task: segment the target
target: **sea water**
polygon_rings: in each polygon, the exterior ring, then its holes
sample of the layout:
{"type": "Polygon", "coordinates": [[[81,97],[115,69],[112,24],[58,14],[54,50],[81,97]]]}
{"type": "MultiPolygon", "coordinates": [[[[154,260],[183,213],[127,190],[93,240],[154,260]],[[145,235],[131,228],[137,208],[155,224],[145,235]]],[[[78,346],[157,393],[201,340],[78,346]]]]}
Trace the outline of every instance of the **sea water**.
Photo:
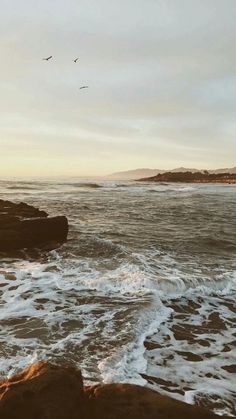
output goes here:
{"type": "Polygon", "coordinates": [[[0,198],[18,202],[23,201],[36,206],[52,215],[67,215],[70,227],[68,241],[61,248],[47,253],[38,251],[18,252],[11,256],[0,255],[0,376],[9,375],[38,359],[47,359],[54,362],[77,365],[81,369],[86,383],[109,382],[129,382],[148,386],[162,393],[187,402],[205,406],[220,414],[234,414],[236,382],[235,378],[236,358],[235,300],[236,290],[236,185],[168,184],[70,179],[0,180],[0,198]]]}

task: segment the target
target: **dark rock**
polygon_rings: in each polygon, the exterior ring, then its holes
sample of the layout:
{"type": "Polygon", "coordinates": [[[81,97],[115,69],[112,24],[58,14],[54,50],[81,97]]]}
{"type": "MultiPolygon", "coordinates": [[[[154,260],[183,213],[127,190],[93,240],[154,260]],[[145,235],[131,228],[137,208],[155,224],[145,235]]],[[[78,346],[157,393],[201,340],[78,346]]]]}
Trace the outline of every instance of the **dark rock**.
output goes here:
{"type": "Polygon", "coordinates": [[[44,211],[42,211],[32,206],[22,202],[18,203],[14,203],[10,201],[8,201],[0,200],[0,214],[1,216],[5,214],[9,216],[10,215],[11,215],[23,218],[47,217],[49,215],[44,211]]]}
{"type": "Polygon", "coordinates": [[[222,366],[223,369],[230,373],[235,374],[236,374],[236,364],[232,364],[230,365],[222,366]]]}
{"type": "Polygon", "coordinates": [[[80,371],[73,368],[66,368],[60,367],[43,362],[38,362],[19,374],[10,379],[0,383],[0,419],[82,419],[79,413],[80,411],[82,415],[83,399],[84,399],[82,378],[80,371]]]}
{"type": "Polygon", "coordinates": [[[59,242],[63,242],[66,240],[68,232],[68,222],[66,216],[57,216],[57,217],[27,220],[22,221],[21,226],[21,233],[24,238],[25,243],[27,243],[27,247],[32,247],[36,245],[41,243],[54,241],[59,242]]]}
{"type": "Polygon", "coordinates": [[[229,183],[236,184],[236,175],[229,173],[210,173],[206,171],[202,172],[194,172],[188,171],[186,172],[171,172],[159,173],[154,176],[138,179],[138,181],[157,182],[174,182],[195,183],[229,183]]]}
{"type": "Polygon", "coordinates": [[[68,223],[67,218],[63,216],[49,217],[45,211],[41,211],[34,207],[24,203],[16,204],[9,201],[0,200],[0,251],[6,252],[19,249],[41,247],[49,249],[55,248],[62,243],[66,241],[68,232],[68,223]]]}
{"type": "Polygon", "coordinates": [[[220,417],[204,409],[184,403],[162,395],[147,388],[135,385],[127,384],[108,384],[89,387],[85,390],[85,395],[89,398],[88,413],[85,419],[122,419],[126,418],[133,419],[198,419],[209,419],[218,418],[220,417]]]}
{"type": "Polygon", "coordinates": [[[32,365],[31,367],[7,380],[0,382],[0,419],[122,419],[126,418],[131,419],[208,419],[220,417],[200,407],[189,405],[159,394],[147,388],[129,384],[117,384],[97,385],[84,388],[80,371],[70,367],[59,367],[42,361],[32,365]]]}

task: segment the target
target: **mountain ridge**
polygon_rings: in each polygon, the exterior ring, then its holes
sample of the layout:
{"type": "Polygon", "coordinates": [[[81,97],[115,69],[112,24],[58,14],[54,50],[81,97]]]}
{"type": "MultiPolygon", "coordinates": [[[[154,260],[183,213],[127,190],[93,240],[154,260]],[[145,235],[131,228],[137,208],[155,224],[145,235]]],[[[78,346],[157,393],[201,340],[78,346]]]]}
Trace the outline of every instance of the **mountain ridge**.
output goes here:
{"type": "MultiPolygon", "coordinates": [[[[157,169],[143,168],[139,168],[125,171],[117,172],[107,175],[106,178],[112,180],[134,180],[140,178],[150,177],[154,176],[158,174],[161,174],[169,172],[173,173],[180,172],[190,172],[194,173],[201,172],[205,172],[203,171],[207,169],[201,169],[203,170],[192,168],[179,167],[171,170],[157,169]]],[[[227,173],[232,174],[236,173],[236,165],[235,167],[229,168],[223,168],[207,170],[208,173],[213,174],[227,173]]]]}

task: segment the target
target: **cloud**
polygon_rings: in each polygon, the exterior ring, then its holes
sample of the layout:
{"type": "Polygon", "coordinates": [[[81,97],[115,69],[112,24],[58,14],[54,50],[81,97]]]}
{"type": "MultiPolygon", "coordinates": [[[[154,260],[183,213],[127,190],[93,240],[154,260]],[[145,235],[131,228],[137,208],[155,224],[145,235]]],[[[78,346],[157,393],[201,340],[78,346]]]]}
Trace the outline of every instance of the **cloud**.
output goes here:
{"type": "MultiPolygon", "coordinates": [[[[1,120],[0,133],[1,159],[14,158],[16,171],[33,173],[35,165],[26,165],[25,159],[36,161],[39,169],[43,159],[51,160],[50,174],[54,169],[66,175],[69,162],[73,160],[74,174],[87,174],[91,167],[87,162],[93,163],[93,173],[104,173],[137,166],[173,167],[182,165],[202,167],[203,162],[207,167],[235,165],[234,158],[236,152],[234,115],[236,102],[235,53],[236,29],[235,23],[236,15],[235,0],[198,0],[145,0],[97,1],[74,0],[51,2],[44,0],[36,4],[29,0],[3,0],[0,27],[0,52],[2,59],[0,74],[1,100],[0,104],[1,120]],[[51,62],[42,62],[42,57],[50,54],[54,56],[51,62]],[[87,84],[91,87],[85,91],[78,91],[81,84],[87,84]],[[78,56],[81,60],[75,65],[72,59],[78,56]],[[62,155],[68,164],[62,164],[62,155]]],[[[6,168],[0,172],[6,174],[6,168]]]]}

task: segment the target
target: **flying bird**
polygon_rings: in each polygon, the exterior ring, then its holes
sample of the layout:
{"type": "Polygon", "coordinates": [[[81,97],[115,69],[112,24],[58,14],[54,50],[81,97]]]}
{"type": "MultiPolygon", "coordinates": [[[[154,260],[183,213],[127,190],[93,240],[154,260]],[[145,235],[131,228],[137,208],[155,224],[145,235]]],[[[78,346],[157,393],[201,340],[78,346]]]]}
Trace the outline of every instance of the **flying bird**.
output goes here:
{"type": "Polygon", "coordinates": [[[76,63],[78,63],[76,62],[80,59],[78,58],[77,58],[73,60],[75,64],[76,63]]]}
{"type": "Polygon", "coordinates": [[[85,89],[90,87],[88,86],[82,86],[78,89],[82,90],[80,89],[85,89]]]}
{"type": "Polygon", "coordinates": [[[53,56],[48,56],[50,57],[43,58],[43,60],[49,61],[52,57],[53,56]]]}

